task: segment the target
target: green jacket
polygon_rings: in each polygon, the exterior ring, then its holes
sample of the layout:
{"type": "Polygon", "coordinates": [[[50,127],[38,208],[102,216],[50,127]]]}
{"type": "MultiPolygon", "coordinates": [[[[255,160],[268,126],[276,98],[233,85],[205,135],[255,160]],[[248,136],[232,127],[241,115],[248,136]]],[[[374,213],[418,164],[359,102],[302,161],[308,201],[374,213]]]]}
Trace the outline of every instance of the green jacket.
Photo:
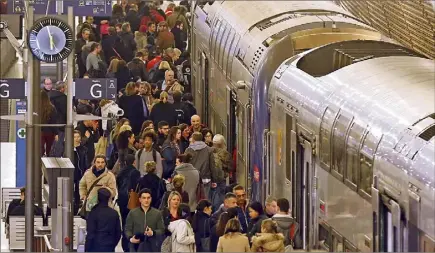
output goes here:
{"type": "Polygon", "coordinates": [[[165,229],[162,216],[160,211],[154,208],[150,207],[150,209],[145,213],[141,206],[130,211],[126,219],[125,232],[126,236],[129,238],[133,237],[135,234],[139,233],[143,234],[147,226],[151,228],[154,232],[153,236],[158,235],[162,235],[165,229]]]}

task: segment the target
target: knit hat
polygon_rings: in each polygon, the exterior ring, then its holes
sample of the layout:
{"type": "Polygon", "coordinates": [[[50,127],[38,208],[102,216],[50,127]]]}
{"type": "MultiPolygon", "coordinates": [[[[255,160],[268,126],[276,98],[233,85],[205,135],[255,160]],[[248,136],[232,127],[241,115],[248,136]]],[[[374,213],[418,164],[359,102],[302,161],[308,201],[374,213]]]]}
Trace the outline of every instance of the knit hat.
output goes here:
{"type": "Polygon", "coordinates": [[[148,32],[147,31],[147,26],[145,25],[141,25],[139,29],[139,32],[144,33],[148,32]]]}
{"type": "Polygon", "coordinates": [[[106,188],[100,188],[98,191],[98,202],[101,203],[101,202],[104,203],[108,203],[109,200],[111,196],[111,192],[106,188]]]}
{"type": "Polygon", "coordinates": [[[264,214],[263,207],[261,203],[257,202],[254,202],[250,203],[249,207],[253,209],[255,211],[260,215],[264,214]]]}

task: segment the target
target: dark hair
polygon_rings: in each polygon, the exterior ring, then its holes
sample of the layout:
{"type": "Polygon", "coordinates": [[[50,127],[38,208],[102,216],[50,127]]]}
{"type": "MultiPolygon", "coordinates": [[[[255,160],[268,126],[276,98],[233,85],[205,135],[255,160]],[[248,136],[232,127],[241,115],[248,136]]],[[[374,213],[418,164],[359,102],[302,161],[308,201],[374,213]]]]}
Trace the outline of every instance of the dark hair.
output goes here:
{"type": "Polygon", "coordinates": [[[95,51],[95,50],[100,44],[96,42],[92,44],[90,48],[90,50],[91,52],[95,51]]]}
{"type": "Polygon", "coordinates": [[[151,138],[153,142],[155,141],[156,137],[155,133],[151,131],[146,131],[148,132],[144,132],[143,136],[142,134],[142,139],[145,140],[147,138],[151,138]]]}
{"type": "Polygon", "coordinates": [[[118,150],[125,149],[126,149],[128,148],[129,140],[128,140],[133,134],[134,133],[130,130],[126,130],[126,131],[119,133],[119,134],[116,141],[117,146],[118,150]]]}
{"type": "Polygon", "coordinates": [[[93,162],[94,163],[95,163],[97,159],[104,159],[104,162],[107,163],[106,158],[106,156],[102,154],[99,154],[95,155],[93,162]]]}
{"type": "Polygon", "coordinates": [[[171,142],[176,141],[176,135],[178,131],[179,130],[181,129],[177,126],[174,126],[170,128],[169,133],[167,139],[171,142]]]}
{"type": "Polygon", "coordinates": [[[143,57],[144,55],[145,54],[141,51],[137,51],[135,55],[137,57],[143,57]]]}
{"type": "Polygon", "coordinates": [[[249,207],[259,214],[259,215],[263,215],[264,213],[263,207],[261,203],[256,201],[252,202],[251,202],[248,207],[249,207]]]}
{"type": "Polygon", "coordinates": [[[108,29],[108,34],[111,35],[116,35],[116,28],[112,26],[111,25],[108,29]]]}
{"type": "Polygon", "coordinates": [[[224,213],[220,214],[218,221],[216,225],[216,233],[218,237],[224,235],[226,225],[230,219],[234,218],[233,214],[231,214],[227,212],[222,212],[224,213]]]}
{"type": "Polygon", "coordinates": [[[144,121],[141,127],[141,134],[149,125],[153,124],[153,121],[152,120],[148,120],[144,121]]]}
{"type": "Polygon", "coordinates": [[[212,140],[214,135],[213,132],[208,128],[204,128],[201,130],[202,136],[203,134],[203,139],[201,140],[205,141],[205,138],[208,133],[211,133],[212,137],[212,140]]]}
{"type": "Polygon", "coordinates": [[[235,185],[237,186],[233,187],[233,191],[240,190],[245,190],[245,188],[241,185],[235,185]]]}
{"type": "MultiPolygon", "coordinates": [[[[198,203],[195,214],[193,215],[192,224],[193,231],[196,232],[200,229],[197,229],[201,226],[205,226],[205,224],[197,224],[199,219],[198,217],[200,214],[200,212],[203,212],[205,208],[213,206],[212,205],[212,204],[209,200],[205,199],[203,199],[198,202],[198,203]]],[[[206,231],[210,229],[209,227],[206,231]]]]}
{"type": "Polygon", "coordinates": [[[158,122],[158,128],[163,128],[165,126],[169,126],[169,123],[165,121],[162,121],[158,122]]]}
{"type": "Polygon", "coordinates": [[[98,203],[107,204],[111,196],[111,192],[107,189],[105,188],[101,188],[97,191],[97,195],[98,203]]]}
{"type": "Polygon", "coordinates": [[[115,16],[123,16],[123,10],[121,6],[122,5],[116,4],[114,4],[112,8],[112,17],[115,16]]]}
{"type": "Polygon", "coordinates": [[[277,205],[279,208],[281,212],[285,212],[287,213],[289,211],[290,207],[289,201],[285,198],[279,198],[277,201],[277,205]]]}
{"type": "Polygon", "coordinates": [[[193,97],[191,93],[185,93],[183,96],[182,100],[185,101],[193,102],[193,97]]]}
{"type": "Polygon", "coordinates": [[[125,157],[125,164],[128,166],[134,165],[133,164],[135,161],[135,156],[131,154],[127,154],[125,157]]]}
{"type": "Polygon", "coordinates": [[[151,192],[151,190],[147,188],[142,188],[144,189],[140,190],[139,195],[138,193],[140,199],[142,196],[142,194],[147,194],[145,193],[152,195],[151,192]]]}
{"type": "Polygon", "coordinates": [[[178,155],[178,157],[177,158],[181,161],[179,162],[186,163],[190,163],[192,159],[192,155],[190,153],[187,153],[183,154],[178,155]]]}
{"type": "Polygon", "coordinates": [[[179,25],[183,24],[182,21],[178,20],[175,22],[175,26],[179,26],[179,25]]]}
{"type": "Polygon", "coordinates": [[[150,26],[151,27],[154,23],[155,26],[157,24],[153,21],[149,21],[147,24],[147,26],[148,30],[150,26]]]}
{"type": "Polygon", "coordinates": [[[161,90],[157,90],[153,95],[153,98],[156,99],[160,99],[160,94],[163,92],[161,90]]]}
{"type": "Polygon", "coordinates": [[[25,194],[26,187],[25,189],[25,187],[21,187],[23,188],[20,188],[20,192],[21,194],[25,194]]]}
{"type": "Polygon", "coordinates": [[[189,125],[185,123],[181,123],[179,126],[180,130],[183,131],[187,128],[189,127],[189,125]]]}
{"type": "Polygon", "coordinates": [[[235,198],[236,200],[237,197],[234,193],[230,192],[229,192],[225,194],[225,198],[223,199],[227,200],[225,199],[235,198]]]}
{"type": "Polygon", "coordinates": [[[177,90],[173,92],[173,97],[174,103],[180,103],[182,99],[182,92],[181,92],[177,90]]]}

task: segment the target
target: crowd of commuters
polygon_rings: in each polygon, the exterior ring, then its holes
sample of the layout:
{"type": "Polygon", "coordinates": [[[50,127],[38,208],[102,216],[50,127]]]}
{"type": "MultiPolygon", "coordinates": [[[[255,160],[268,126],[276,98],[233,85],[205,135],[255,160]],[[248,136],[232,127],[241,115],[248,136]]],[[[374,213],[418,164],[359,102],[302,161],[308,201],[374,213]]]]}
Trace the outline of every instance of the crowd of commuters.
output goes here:
{"type": "MultiPolygon", "coordinates": [[[[282,252],[290,247],[301,248],[297,224],[289,213],[289,202],[285,199],[268,198],[264,206],[258,202],[249,202],[245,187],[229,181],[229,175],[235,171],[233,157],[227,150],[224,135],[213,133],[201,120],[196,111],[190,91],[190,60],[187,37],[189,32],[188,1],[182,1],[178,6],[172,2],[124,0],[113,6],[113,12],[110,18],[87,17],[85,22],[79,25],[75,46],[77,78],[116,78],[118,93],[116,101],[102,100],[98,101],[76,100],[74,107],[77,114],[100,115],[110,106],[117,106],[123,110],[123,116],[109,121],[86,120],[78,122],[74,134],[74,212],[87,220],[87,232],[85,250],[89,252],[113,252],[121,239],[123,252],[240,252],[259,251],[282,252]]],[[[41,93],[42,107],[41,120],[43,124],[66,124],[66,84],[62,82],[52,83],[51,79],[45,77],[41,93]]],[[[42,156],[61,156],[64,148],[64,128],[42,127],[41,142],[42,156]]],[[[24,198],[10,204],[8,215],[20,215],[24,198]]]]}

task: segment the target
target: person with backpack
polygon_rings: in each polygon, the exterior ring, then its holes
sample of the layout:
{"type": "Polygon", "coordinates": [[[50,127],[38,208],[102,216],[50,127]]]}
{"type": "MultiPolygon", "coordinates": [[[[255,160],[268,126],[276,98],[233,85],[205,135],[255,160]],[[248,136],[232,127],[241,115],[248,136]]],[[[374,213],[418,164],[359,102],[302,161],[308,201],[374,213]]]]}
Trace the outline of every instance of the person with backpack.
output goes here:
{"type": "Polygon", "coordinates": [[[86,60],[86,69],[89,74],[94,78],[103,78],[106,76],[107,70],[107,66],[105,62],[104,63],[100,57],[100,54],[102,50],[102,46],[98,43],[93,43],[90,48],[90,53],[87,55],[86,60]]]}
{"type": "Polygon", "coordinates": [[[282,233],[284,236],[284,244],[286,248],[286,253],[288,250],[288,248],[301,249],[303,248],[301,236],[299,232],[299,224],[291,217],[290,212],[290,205],[288,200],[284,198],[277,199],[278,212],[270,219],[274,220],[277,224],[277,229],[278,233],[282,233]]]}
{"type": "MultiPolygon", "coordinates": [[[[117,201],[120,211],[122,223],[122,229],[125,233],[125,221],[130,210],[128,209],[129,195],[130,191],[137,191],[138,180],[140,177],[140,173],[136,168],[137,164],[133,155],[128,154],[125,159],[125,166],[121,169],[119,173],[116,177],[116,183],[118,190],[118,197],[117,201]]],[[[122,247],[124,252],[129,249],[128,239],[126,237],[124,232],[123,234],[122,239],[122,247]]]]}
{"type": "Polygon", "coordinates": [[[123,48],[120,53],[123,60],[127,62],[130,62],[134,57],[134,52],[136,51],[137,47],[136,42],[135,42],[133,33],[131,31],[131,27],[129,23],[123,23],[121,29],[122,30],[119,36],[121,40],[121,44],[123,48]]]}
{"type": "Polygon", "coordinates": [[[155,143],[156,138],[155,134],[152,132],[147,132],[143,135],[144,141],[144,148],[137,151],[136,155],[135,155],[137,167],[141,175],[141,176],[146,175],[145,167],[145,163],[150,161],[154,161],[156,164],[156,169],[155,173],[160,179],[162,176],[163,170],[161,154],[156,150],[153,147],[154,141],[155,143]]]}
{"type": "Polygon", "coordinates": [[[199,171],[190,163],[192,158],[192,154],[180,154],[177,158],[176,162],[176,166],[173,175],[173,179],[175,175],[183,175],[185,178],[185,183],[183,188],[186,193],[187,191],[188,198],[189,198],[188,202],[191,212],[196,211],[197,202],[201,199],[197,199],[197,191],[200,186],[200,182],[199,171]]]}
{"type": "Polygon", "coordinates": [[[148,161],[144,163],[145,171],[146,174],[138,181],[138,188],[139,192],[142,189],[147,188],[151,190],[151,192],[152,198],[156,201],[153,201],[152,206],[157,209],[161,206],[161,202],[166,192],[166,182],[156,175],[156,163],[153,161],[148,161]]]}

